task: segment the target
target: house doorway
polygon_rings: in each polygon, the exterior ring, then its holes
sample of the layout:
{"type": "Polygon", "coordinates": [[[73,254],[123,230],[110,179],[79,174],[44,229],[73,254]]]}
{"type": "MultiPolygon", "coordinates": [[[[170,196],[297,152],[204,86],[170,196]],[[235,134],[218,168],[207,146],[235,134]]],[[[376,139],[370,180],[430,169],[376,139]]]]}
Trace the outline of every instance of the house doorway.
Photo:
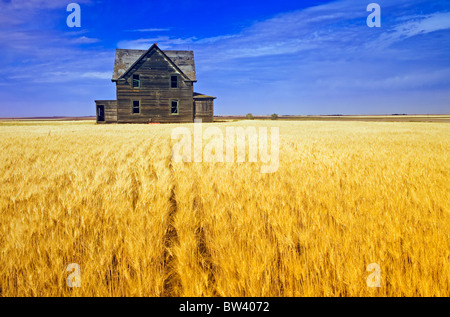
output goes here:
{"type": "Polygon", "coordinates": [[[97,108],[97,122],[101,122],[105,121],[104,105],[98,105],[97,108]]]}

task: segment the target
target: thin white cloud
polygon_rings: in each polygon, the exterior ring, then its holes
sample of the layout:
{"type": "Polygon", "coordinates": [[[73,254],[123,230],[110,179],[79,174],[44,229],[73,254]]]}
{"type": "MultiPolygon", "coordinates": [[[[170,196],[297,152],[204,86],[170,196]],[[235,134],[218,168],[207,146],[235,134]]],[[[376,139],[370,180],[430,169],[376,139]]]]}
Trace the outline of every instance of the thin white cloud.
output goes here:
{"type": "Polygon", "coordinates": [[[168,36],[158,36],[160,37],[146,38],[142,38],[134,40],[125,40],[118,43],[118,48],[133,49],[147,49],[154,43],[158,43],[158,45],[168,47],[183,45],[189,45],[194,43],[195,38],[188,38],[184,39],[180,38],[171,38],[168,36]]]}
{"type": "Polygon", "coordinates": [[[411,16],[404,22],[396,26],[391,30],[385,33],[380,36],[380,41],[385,43],[383,44],[389,45],[397,41],[402,40],[416,36],[442,30],[450,29],[450,12],[438,12],[428,15],[423,15],[411,16]]]}
{"type": "Polygon", "coordinates": [[[111,71],[107,71],[109,72],[89,72],[83,73],[79,76],[83,78],[101,79],[111,79],[112,75],[111,71]]]}
{"type": "Polygon", "coordinates": [[[234,34],[230,35],[223,35],[198,39],[197,37],[179,38],[172,38],[169,36],[161,36],[149,38],[141,38],[133,40],[124,40],[119,42],[118,45],[119,48],[137,49],[147,49],[154,43],[158,43],[158,45],[166,47],[166,49],[173,47],[178,46],[201,45],[208,45],[212,44],[226,40],[239,37],[239,34],[234,34]]]}
{"type": "Polygon", "coordinates": [[[77,44],[90,44],[99,42],[100,40],[95,38],[91,38],[84,36],[77,38],[72,40],[72,43],[77,44]]]}
{"type": "Polygon", "coordinates": [[[39,84],[48,84],[74,82],[80,82],[80,80],[97,80],[100,82],[104,82],[111,79],[112,75],[112,71],[103,71],[105,72],[96,71],[82,72],[82,70],[78,68],[76,71],[63,70],[59,71],[45,70],[37,77],[30,74],[23,74],[14,75],[9,77],[10,79],[19,80],[25,80],[28,82],[39,84]]]}
{"type": "Polygon", "coordinates": [[[141,29],[127,30],[127,32],[163,32],[170,31],[170,28],[148,28],[146,29],[141,29]]]}
{"type": "Polygon", "coordinates": [[[233,34],[229,35],[222,35],[211,37],[204,38],[196,40],[195,41],[196,44],[211,44],[226,40],[240,37],[240,35],[238,34],[233,34]]]}

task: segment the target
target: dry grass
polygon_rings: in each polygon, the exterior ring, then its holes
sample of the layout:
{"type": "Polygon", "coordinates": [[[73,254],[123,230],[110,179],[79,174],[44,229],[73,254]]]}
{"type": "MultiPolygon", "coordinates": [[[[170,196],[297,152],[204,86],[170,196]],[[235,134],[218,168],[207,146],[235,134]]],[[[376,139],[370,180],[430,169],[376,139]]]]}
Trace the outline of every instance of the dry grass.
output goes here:
{"type": "Polygon", "coordinates": [[[260,163],[173,163],[170,158],[172,125],[121,125],[99,126],[86,122],[0,124],[0,296],[450,296],[450,224],[449,171],[450,125],[442,123],[312,122],[244,122],[214,124],[220,127],[244,125],[280,127],[280,167],[275,174],[260,174],[260,163]],[[81,267],[81,287],[72,289],[66,286],[68,263],[78,263],[81,267]],[[377,262],[381,268],[381,288],[368,288],[366,266],[377,262]]]}

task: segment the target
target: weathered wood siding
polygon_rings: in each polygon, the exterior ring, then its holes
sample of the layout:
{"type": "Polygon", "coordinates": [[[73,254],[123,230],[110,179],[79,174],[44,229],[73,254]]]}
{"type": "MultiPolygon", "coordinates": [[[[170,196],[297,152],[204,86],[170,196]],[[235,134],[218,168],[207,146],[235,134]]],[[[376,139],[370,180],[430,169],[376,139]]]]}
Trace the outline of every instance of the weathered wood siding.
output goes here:
{"type": "Polygon", "coordinates": [[[202,119],[202,122],[213,122],[213,106],[214,100],[213,98],[207,99],[198,99],[194,98],[195,118],[196,119],[202,119]]]}
{"type": "Polygon", "coordinates": [[[119,81],[116,83],[117,93],[117,122],[119,123],[178,122],[192,122],[194,117],[193,106],[193,82],[183,80],[183,76],[172,65],[158,50],[154,50],[133,67],[128,76],[126,76],[125,81],[119,81]],[[179,114],[175,115],[171,113],[171,100],[178,100],[179,104],[179,114]],[[140,75],[140,88],[132,88],[132,74],[140,75]],[[140,100],[140,114],[133,114],[132,105],[135,100],[140,100]],[[171,88],[171,75],[178,75],[178,88],[171,88]]]}
{"type": "Polygon", "coordinates": [[[117,101],[115,100],[97,100],[95,101],[96,105],[96,110],[98,106],[104,106],[104,112],[105,120],[103,121],[98,121],[98,113],[96,114],[97,122],[98,123],[100,124],[105,123],[117,123],[117,101]]]}

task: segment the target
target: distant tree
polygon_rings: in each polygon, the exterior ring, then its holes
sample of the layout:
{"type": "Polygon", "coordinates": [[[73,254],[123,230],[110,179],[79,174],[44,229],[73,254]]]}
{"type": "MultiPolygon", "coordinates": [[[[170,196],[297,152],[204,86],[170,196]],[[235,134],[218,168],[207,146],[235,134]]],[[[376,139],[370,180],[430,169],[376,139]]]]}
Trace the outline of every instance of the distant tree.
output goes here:
{"type": "Polygon", "coordinates": [[[278,114],[275,113],[271,115],[271,120],[277,120],[278,118],[278,114]]]}
{"type": "Polygon", "coordinates": [[[246,119],[250,120],[254,120],[254,116],[250,113],[249,112],[246,116],[246,119]]]}

